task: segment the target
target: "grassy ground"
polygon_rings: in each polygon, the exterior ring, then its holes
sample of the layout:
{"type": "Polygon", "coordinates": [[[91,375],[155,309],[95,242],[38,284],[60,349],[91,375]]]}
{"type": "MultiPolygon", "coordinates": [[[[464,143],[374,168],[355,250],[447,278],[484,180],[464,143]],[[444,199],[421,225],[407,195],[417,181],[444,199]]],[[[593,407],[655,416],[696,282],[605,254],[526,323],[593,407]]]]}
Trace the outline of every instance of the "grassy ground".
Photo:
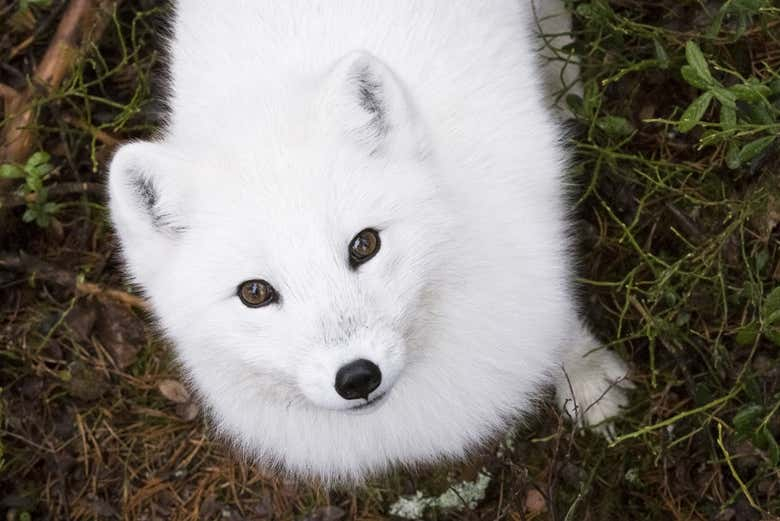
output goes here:
{"type": "MultiPolygon", "coordinates": [[[[103,183],[102,166],[117,141],[150,134],[160,121],[161,105],[152,95],[159,56],[156,36],[166,9],[151,1],[124,2],[108,23],[98,46],[90,46],[57,89],[35,93],[33,147],[21,163],[0,170],[19,191],[3,195],[0,249],[0,512],[8,519],[384,519],[400,497],[420,492],[434,497],[449,491],[456,508],[428,509],[429,519],[614,519],[745,520],[778,519],[780,500],[780,162],[780,8],[770,0],[575,1],[577,53],[582,56],[586,95],[568,100],[576,111],[571,146],[577,157],[572,175],[582,240],[582,283],[587,313],[598,333],[631,362],[636,389],[613,444],[590,434],[577,435],[551,406],[543,409],[538,420],[464,464],[392,475],[357,491],[325,491],[313,485],[285,480],[252,467],[211,435],[198,409],[180,383],[168,347],[156,336],[123,286],[101,190],[88,183],[103,183]],[[466,488],[452,485],[477,480],[480,472],[490,476],[485,496],[467,509],[466,488]]],[[[0,2],[0,84],[22,92],[51,39],[65,3],[56,1],[0,2]]]]}

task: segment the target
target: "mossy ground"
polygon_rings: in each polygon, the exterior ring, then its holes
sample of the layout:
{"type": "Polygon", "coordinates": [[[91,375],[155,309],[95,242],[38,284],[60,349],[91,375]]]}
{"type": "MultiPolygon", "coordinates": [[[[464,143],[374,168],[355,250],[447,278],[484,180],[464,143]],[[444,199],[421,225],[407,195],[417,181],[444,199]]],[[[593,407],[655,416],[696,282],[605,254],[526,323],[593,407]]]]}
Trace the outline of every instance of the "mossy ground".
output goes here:
{"type": "MultiPolygon", "coordinates": [[[[414,472],[401,471],[356,491],[326,491],[314,485],[289,481],[250,465],[210,433],[202,416],[175,382],[179,377],[169,349],[141,314],[98,292],[72,291],[74,286],[18,269],[0,269],[0,510],[6,519],[383,519],[399,496],[421,491],[435,497],[460,480],[474,479],[483,467],[493,476],[485,497],[474,510],[427,512],[430,519],[618,519],[743,520],[776,519],[780,509],[780,290],[780,199],[780,7],[770,0],[573,1],[577,42],[573,50],[582,58],[585,96],[569,100],[578,117],[569,124],[575,160],[571,175],[580,241],[584,308],[598,334],[631,363],[635,389],[613,445],[593,434],[576,434],[551,405],[512,438],[511,448],[490,447],[469,462],[414,472]]],[[[38,199],[15,205],[1,216],[0,254],[4,257],[22,251],[99,287],[125,290],[101,190],[58,191],[53,187],[75,182],[104,183],[104,165],[117,141],[151,134],[164,114],[155,80],[161,64],[159,37],[167,7],[152,1],[122,2],[98,45],[88,51],[60,88],[35,96],[35,149],[51,156],[37,156],[27,169],[6,168],[8,176],[38,176],[50,193],[42,195],[35,181],[28,188],[38,199]]],[[[22,91],[53,34],[65,2],[0,2],[0,83],[22,91]]]]}

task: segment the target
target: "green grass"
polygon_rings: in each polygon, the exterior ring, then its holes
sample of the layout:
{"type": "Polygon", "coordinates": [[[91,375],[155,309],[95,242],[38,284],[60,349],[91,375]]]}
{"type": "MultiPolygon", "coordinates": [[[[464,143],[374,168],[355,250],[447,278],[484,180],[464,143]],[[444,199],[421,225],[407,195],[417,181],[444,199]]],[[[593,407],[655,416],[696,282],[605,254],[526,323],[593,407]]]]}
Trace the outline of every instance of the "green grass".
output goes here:
{"type": "MultiPolygon", "coordinates": [[[[575,162],[571,174],[581,251],[583,308],[599,336],[631,362],[635,391],[612,444],[592,434],[577,435],[550,405],[501,448],[491,446],[468,462],[414,472],[399,471],[358,491],[325,491],[316,486],[291,482],[252,467],[211,435],[202,418],[187,420],[187,405],[167,400],[157,387],[161,380],[179,377],[168,350],[136,313],[39,277],[0,269],[0,512],[10,519],[91,519],[100,518],[223,519],[300,518],[315,513],[352,519],[383,518],[397,498],[417,492],[436,497],[461,480],[474,480],[483,467],[493,476],[485,497],[473,511],[428,511],[430,519],[721,519],[774,519],[780,512],[780,227],[780,7],[768,0],[692,1],[574,1],[576,52],[583,64],[584,96],[566,98],[577,116],[569,127],[575,162]],[[540,492],[547,500],[544,513],[525,508],[526,498],[540,492]],[[118,340],[117,332],[135,332],[127,343],[118,340]]],[[[25,186],[3,218],[0,253],[22,250],[102,288],[124,289],[100,191],[58,191],[53,187],[73,182],[102,183],[102,167],[116,141],[150,134],[162,121],[157,78],[162,61],[158,36],[166,9],[144,1],[122,3],[98,46],[89,50],[58,90],[36,96],[36,152],[45,152],[53,169],[36,170],[40,162],[5,167],[6,176],[25,186]]],[[[20,90],[54,33],[60,2],[0,3],[0,81],[20,90]]]]}

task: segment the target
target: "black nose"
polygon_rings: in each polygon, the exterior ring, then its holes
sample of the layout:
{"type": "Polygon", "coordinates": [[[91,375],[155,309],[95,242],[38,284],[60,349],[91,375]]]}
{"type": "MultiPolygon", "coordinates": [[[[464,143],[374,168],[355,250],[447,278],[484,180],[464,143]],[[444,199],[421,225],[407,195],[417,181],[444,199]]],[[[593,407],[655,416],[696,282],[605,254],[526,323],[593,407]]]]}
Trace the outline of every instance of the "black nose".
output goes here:
{"type": "Polygon", "coordinates": [[[349,363],[340,368],[336,375],[335,384],[335,388],[339,395],[348,400],[360,398],[367,399],[369,394],[377,388],[381,382],[381,372],[378,366],[368,360],[360,359],[349,363]]]}

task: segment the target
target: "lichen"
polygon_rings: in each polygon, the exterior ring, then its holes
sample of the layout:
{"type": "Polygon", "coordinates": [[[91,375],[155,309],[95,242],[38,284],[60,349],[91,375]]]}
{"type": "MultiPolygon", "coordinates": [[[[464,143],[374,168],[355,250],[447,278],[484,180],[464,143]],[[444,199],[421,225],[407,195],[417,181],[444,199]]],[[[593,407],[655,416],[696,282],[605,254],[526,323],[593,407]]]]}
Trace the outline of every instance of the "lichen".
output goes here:
{"type": "Polygon", "coordinates": [[[485,472],[480,472],[475,481],[464,481],[453,485],[445,492],[437,497],[424,495],[420,490],[413,495],[403,496],[390,506],[390,514],[402,518],[416,520],[421,519],[425,511],[429,508],[447,509],[454,510],[475,509],[484,498],[486,491],[491,479],[490,475],[485,472]]]}

